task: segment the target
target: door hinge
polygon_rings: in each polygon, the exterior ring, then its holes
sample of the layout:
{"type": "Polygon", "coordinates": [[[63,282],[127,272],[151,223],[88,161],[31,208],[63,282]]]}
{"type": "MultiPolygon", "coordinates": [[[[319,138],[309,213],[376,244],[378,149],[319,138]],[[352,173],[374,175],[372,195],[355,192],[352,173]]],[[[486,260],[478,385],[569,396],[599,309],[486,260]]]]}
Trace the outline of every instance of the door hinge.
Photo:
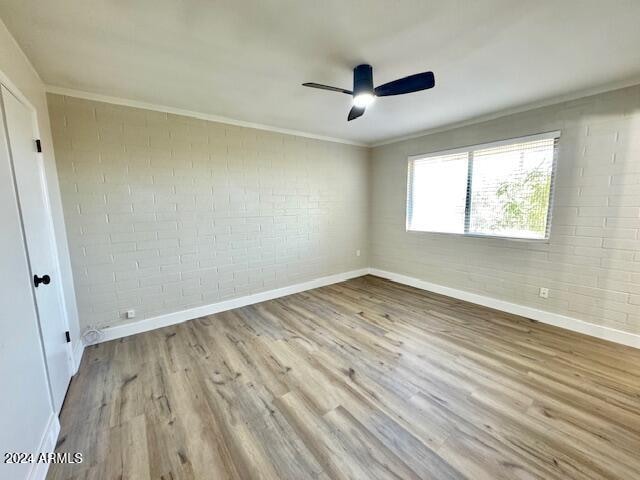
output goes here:
{"type": "Polygon", "coordinates": [[[67,331],[65,333],[66,342],[69,343],[71,342],[70,333],[71,332],[67,331]]]}
{"type": "Polygon", "coordinates": [[[41,140],[40,139],[36,139],[35,141],[36,147],[37,152],[40,153],[42,152],[41,140]]]}

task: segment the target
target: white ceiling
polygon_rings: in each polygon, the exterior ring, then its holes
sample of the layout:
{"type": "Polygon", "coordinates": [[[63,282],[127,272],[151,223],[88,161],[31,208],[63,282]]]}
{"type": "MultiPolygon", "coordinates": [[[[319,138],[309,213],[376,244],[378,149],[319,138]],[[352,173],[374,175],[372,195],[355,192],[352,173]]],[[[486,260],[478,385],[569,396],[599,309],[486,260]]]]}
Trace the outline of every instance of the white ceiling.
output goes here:
{"type": "Polygon", "coordinates": [[[3,0],[0,4],[0,15],[46,84],[166,106],[369,144],[571,94],[640,80],[640,0],[248,0],[224,1],[204,0],[3,0]],[[373,64],[375,84],[426,70],[435,71],[436,87],[428,91],[379,99],[362,118],[346,123],[351,98],[346,95],[301,87],[302,82],[310,81],[351,88],[353,67],[361,62],[373,64]]]}

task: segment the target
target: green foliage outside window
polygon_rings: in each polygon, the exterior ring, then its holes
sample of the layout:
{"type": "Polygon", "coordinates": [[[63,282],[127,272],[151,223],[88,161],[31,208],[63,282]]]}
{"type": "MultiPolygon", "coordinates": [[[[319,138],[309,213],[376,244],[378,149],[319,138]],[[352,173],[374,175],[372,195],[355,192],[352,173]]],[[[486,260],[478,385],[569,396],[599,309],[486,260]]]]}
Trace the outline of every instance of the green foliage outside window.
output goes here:
{"type": "Polygon", "coordinates": [[[502,217],[496,220],[494,228],[499,229],[505,228],[531,231],[544,234],[546,227],[547,210],[551,184],[551,176],[541,169],[535,169],[530,171],[523,177],[510,181],[501,183],[496,190],[497,197],[504,202],[502,206],[502,217]]]}

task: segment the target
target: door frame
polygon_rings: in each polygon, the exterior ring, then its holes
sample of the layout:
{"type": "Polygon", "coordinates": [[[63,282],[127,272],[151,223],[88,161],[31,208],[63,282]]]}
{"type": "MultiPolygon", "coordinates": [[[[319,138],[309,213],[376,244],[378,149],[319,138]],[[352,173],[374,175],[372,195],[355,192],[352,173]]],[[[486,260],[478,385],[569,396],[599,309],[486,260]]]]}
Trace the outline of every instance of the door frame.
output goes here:
{"type": "MultiPolygon", "coordinates": [[[[44,157],[42,152],[34,152],[37,156],[40,173],[41,187],[43,192],[50,246],[52,252],[55,278],[62,280],[60,258],[52,213],[52,207],[49,192],[46,181],[47,175],[44,165],[44,157]]],[[[31,117],[31,122],[34,139],[41,139],[37,110],[34,106],[15,84],[0,69],[0,83],[12,94],[29,110],[31,117]]],[[[44,347],[45,343],[42,337],[42,331],[40,314],[36,300],[35,293],[33,291],[33,299],[38,319],[38,325],[41,347],[43,351],[46,367],[47,384],[50,400],[53,406],[53,396],[48,368],[46,351],[44,347]]],[[[65,300],[65,292],[63,282],[59,281],[58,300],[61,306],[65,329],[70,332],[69,314],[65,300]]],[[[67,342],[66,349],[68,369],[71,377],[75,372],[76,368],[72,346],[72,342],[67,342]]],[[[24,235],[27,234],[22,217],[22,210],[20,206],[20,195],[16,190],[16,195],[18,202],[20,218],[24,235]]],[[[24,243],[25,253],[27,257],[32,278],[33,274],[25,236],[24,243]]]]}

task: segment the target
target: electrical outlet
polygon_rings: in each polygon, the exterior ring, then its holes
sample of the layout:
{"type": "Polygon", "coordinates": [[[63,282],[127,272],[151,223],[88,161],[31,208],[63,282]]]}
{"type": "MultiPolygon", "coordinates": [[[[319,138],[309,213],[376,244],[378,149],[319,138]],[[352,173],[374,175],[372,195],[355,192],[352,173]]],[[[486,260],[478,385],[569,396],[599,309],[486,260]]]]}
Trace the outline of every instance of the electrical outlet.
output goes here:
{"type": "Polygon", "coordinates": [[[356,256],[359,257],[360,257],[361,253],[362,252],[358,249],[357,251],[356,249],[356,256]]]}
{"type": "Polygon", "coordinates": [[[549,289],[544,287],[540,287],[539,292],[539,297],[546,299],[549,297],[549,289]]]}
{"type": "Polygon", "coordinates": [[[131,309],[133,310],[127,310],[126,313],[126,318],[129,319],[135,318],[136,314],[135,310],[131,309]]]}

